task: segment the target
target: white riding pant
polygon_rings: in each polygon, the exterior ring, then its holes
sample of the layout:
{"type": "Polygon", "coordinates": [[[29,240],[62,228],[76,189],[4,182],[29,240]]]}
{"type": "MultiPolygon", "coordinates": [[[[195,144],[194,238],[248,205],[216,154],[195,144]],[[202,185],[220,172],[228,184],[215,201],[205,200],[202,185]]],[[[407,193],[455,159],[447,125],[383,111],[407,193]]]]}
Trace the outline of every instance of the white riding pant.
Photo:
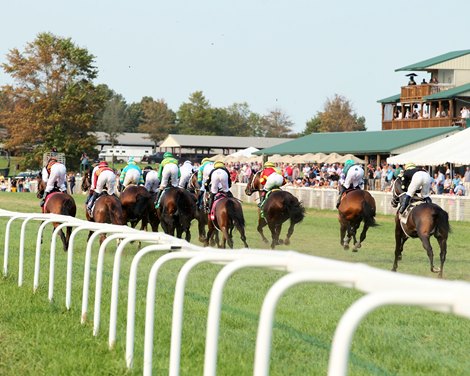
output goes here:
{"type": "Polygon", "coordinates": [[[283,176],[277,173],[273,172],[267,177],[266,182],[264,186],[264,190],[268,191],[274,188],[278,188],[282,186],[284,182],[284,180],[283,176]]]}
{"type": "Polygon", "coordinates": [[[104,187],[106,186],[108,194],[112,196],[115,192],[116,186],[116,176],[114,172],[109,170],[103,170],[98,177],[95,190],[94,191],[99,194],[103,191],[104,187]]]}
{"type": "Polygon", "coordinates": [[[140,174],[139,170],[135,169],[129,169],[126,173],[123,183],[124,187],[126,187],[131,184],[133,184],[138,185],[140,180],[140,174]]]}
{"type": "Polygon", "coordinates": [[[156,193],[159,187],[160,182],[158,178],[158,172],[154,170],[151,170],[147,173],[145,183],[145,187],[149,192],[156,193]]]}
{"type": "Polygon", "coordinates": [[[205,184],[211,172],[214,168],[214,165],[212,164],[206,164],[208,165],[204,166],[202,177],[202,182],[200,190],[203,192],[205,192],[205,184]]]}
{"type": "Polygon", "coordinates": [[[432,180],[430,175],[424,171],[419,171],[414,173],[411,180],[406,193],[408,196],[413,197],[417,190],[421,189],[421,196],[424,198],[429,197],[432,180]]]}
{"type": "Polygon", "coordinates": [[[343,184],[346,189],[351,188],[351,186],[354,188],[359,187],[364,190],[364,180],[363,182],[364,174],[364,170],[359,166],[353,166],[348,170],[347,175],[343,184]]]}
{"type": "Polygon", "coordinates": [[[170,180],[170,185],[174,187],[178,186],[178,167],[177,165],[173,163],[169,163],[163,167],[162,174],[162,179],[160,183],[160,189],[164,189],[167,185],[169,180],[170,180]]]}
{"type": "Polygon", "coordinates": [[[216,194],[220,190],[224,192],[228,192],[229,190],[229,177],[227,173],[222,169],[218,169],[214,171],[213,170],[211,177],[211,185],[210,189],[212,194],[216,194]]]}
{"type": "Polygon", "coordinates": [[[178,185],[179,187],[184,188],[186,187],[192,174],[192,170],[186,171],[184,171],[180,170],[181,174],[178,185]]]}
{"type": "Polygon", "coordinates": [[[66,190],[66,166],[60,163],[56,163],[51,166],[51,171],[49,176],[47,180],[47,184],[45,189],[45,193],[52,192],[55,182],[60,191],[65,192],[66,190]]]}

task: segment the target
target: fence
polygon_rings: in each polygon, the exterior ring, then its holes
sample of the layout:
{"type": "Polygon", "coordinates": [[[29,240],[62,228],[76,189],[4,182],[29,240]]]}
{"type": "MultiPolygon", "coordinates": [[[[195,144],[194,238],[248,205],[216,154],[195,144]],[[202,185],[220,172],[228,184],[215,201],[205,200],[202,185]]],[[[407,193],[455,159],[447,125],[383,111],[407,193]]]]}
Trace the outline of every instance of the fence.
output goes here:
{"type": "Polygon", "coordinates": [[[37,234],[33,290],[37,289],[40,271],[41,243],[45,227],[52,222],[62,223],[53,233],[50,245],[49,280],[48,300],[54,298],[55,258],[57,238],[60,227],[70,226],[74,228],[68,250],[65,292],[67,309],[71,308],[72,275],[76,269],[73,262],[76,235],[82,231],[95,230],[94,234],[88,240],[85,255],[85,271],[83,275],[81,323],[85,322],[87,318],[92,245],[103,231],[109,235],[99,248],[96,269],[96,285],[93,324],[93,334],[97,335],[100,329],[100,320],[104,253],[111,241],[122,239],[115,253],[112,278],[109,329],[109,348],[114,348],[116,341],[117,314],[119,286],[121,277],[121,257],[126,247],[133,241],[142,241],[146,243],[134,256],[128,275],[128,302],[126,324],[125,360],[128,368],[134,367],[134,329],[136,305],[135,295],[138,266],[144,255],[151,253],[162,254],[153,265],[149,273],[146,302],[143,366],[145,376],[152,374],[155,296],[157,291],[157,277],[162,266],[174,259],[187,260],[178,275],[176,282],[172,318],[172,331],[170,349],[170,375],[179,375],[180,365],[185,292],[188,275],[198,265],[205,263],[215,263],[224,265],[214,280],[210,296],[207,322],[204,364],[204,375],[216,375],[219,332],[222,300],[225,284],[234,274],[243,269],[253,267],[280,270],[286,272],[271,287],[265,297],[260,314],[254,361],[254,375],[269,375],[269,369],[273,323],[277,303],[285,291],[298,284],[326,282],[358,290],[367,294],[360,298],[345,312],[336,329],[329,358],[329,375],[346,375],[349,353],[353,335],[358,325],[368,313],[379,307],[393,304],[419,306],[470,318],[470,284],[466,282],[438,280],[394,273],[377,269],[361,264],[353,264],[305,255],[292,251],[255,250],[245,249],[230,251],[199,247],[161,233],[145,233],[123,226],[96,224],[65,216],[19,213],[0,210],[0,217],[6,218],[3,273],[6,277],[9,272],[9,261],[12,251],[10,241],[11,226],[16,221],[21,221],[19,256],[18,285],[23,284],[23,263],[26,233],[29,221],[41,221],[37,234]]]}

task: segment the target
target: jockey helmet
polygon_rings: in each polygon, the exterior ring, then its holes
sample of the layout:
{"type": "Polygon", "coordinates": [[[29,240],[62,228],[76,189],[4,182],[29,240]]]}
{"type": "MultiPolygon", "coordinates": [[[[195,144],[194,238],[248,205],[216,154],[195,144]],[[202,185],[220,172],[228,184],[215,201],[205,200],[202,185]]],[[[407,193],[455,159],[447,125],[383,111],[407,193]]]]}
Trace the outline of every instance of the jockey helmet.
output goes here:
{"type": "Polygon", "coordinates": [[[203,158],[201,162],[202,164],[206,162],[211,162],[210,158],[206,158],[208,157],[204,158],[203,158]]]}
{"type": "Polygon", "coordinates": [[[55,157],[50,157],[48,161],[48,163],[53,162],[58,162],[57,158],[55,157]]]}
{"type": "Polygon", "coordinates": [[[350,159],[346,161],[344,166],[347,167],[347,166],[351,166],[355,164],[354,160],[350,159]]]}
{"type": "Polygon", "coordinates": [[[164,160],[166,158],[174,158],[173,154],[170,152],[165,152],[163,155],[164,160]]]}
{"type": "Polygon", "coordinates": [[[147,166],[143,169],[146,170],[153,170],[153,169],[151,166],[147,166]]]}
{"type": "Polygon", "coordinates": [[[416,166],[415,164],[410,162],[411,163],[406,163],[405,166],[405,170],[409,170],[417,167],[416,166]]]}
{"type": "Polygon", "coordinates": [[[187,160],[183,163],[186,164],[192,165],[192,162],[188,160],[187,160]]]}
{"type": "Polygon", "coordinates": [[[266,161],[263,166],[265,168],[271,167],[274,168],[275,166],[276,165],[272,162],[268,161],[266,161]]]}
{"type": "Polygon", "coordinates": [[[225,167],[225,163],[222,161],[216,161],[214,164],[214,168],[223,168],[225,167]]]}
{"type": "Polygon", "coordinates": [[[130,163],[134,162],[134,158],[132,155],[130,158],[129,156],[128,163],[130,163]]]}
{"type": "Polygon", "coordinates": [[[101,161],[98,165],[98,167],[108,167],[108,163],[105,161],[101,161]]]}

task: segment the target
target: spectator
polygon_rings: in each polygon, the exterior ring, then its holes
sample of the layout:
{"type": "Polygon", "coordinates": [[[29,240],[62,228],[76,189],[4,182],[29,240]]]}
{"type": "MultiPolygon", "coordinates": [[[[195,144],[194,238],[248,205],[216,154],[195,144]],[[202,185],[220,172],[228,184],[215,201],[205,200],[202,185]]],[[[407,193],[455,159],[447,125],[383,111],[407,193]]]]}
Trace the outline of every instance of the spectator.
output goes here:
{"type": "Polygon", "coordinates": [[[374,172],[375,190],[381,190],[381,179],[382,171],[380,167],[381,166],[377,166],[374,172]]]}
{"type": "Polygon", "coordinates": [[[436,184],[436,190],[437,194],[443,194],[444,189],[444,185],[445,177],[442,171],[440,170],[439,170],[437,175],[436,184]]]}
{"type": "Polygon", "coordinates": [[[72,194],[74,193],[74,189],[76,182],[75,174],[74,173],[70,173],[68,179],[70,193],[72,194]]]}
{"type": "Polygon", "coordinates": [[[80,174],[81,174],[85,171],[90,168],[89,159],[86,153],[84,152],[83,152],[80,159],[80,174]]]}
{"type": "Polygon", "coordinates": [[[446,174],[445,179],[443,185],[443,193],[450,193],[450,192],[452,189],[452,179],[451,179],[449,174],[446,174]]]}
{"type": "Polygon", "coordinates": [[[367,179],[368,177],[367,184],[367,188],[368,190],[372,190],[375,188],[374,177],[375,172],[373,167],[370,163],[367,167],[367,179]]]}
{"type": "Polygon", "coordinates": [[[462,181],[458,181],[460,182],[455,186],[454,191],[453,191],[455,195],[461,196],[465,196],[466,192],[465,186],[464,186],[462,181]]]}

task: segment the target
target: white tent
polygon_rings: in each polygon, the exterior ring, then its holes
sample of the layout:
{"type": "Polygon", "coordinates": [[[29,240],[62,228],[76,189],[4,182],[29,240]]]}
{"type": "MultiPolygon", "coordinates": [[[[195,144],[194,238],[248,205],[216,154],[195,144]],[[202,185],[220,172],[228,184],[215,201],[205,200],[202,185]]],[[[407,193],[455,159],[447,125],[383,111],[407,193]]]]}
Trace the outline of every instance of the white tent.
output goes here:
{"type": "Polygon", "coordinates": [[[433,166],[442,165],[446,163],[450,163],[463,165],[470,164],[470,128],[459,132],[440,140],[417,149],[387,158],[387,163],[392,164],[404,164],[410,162],[420,165],[428,165],[433,166]]]}
{"type": "Polygon", "coordinates": [[[238,151],[234,153],[230,154],[230,156],[242,156],[249,157],[251,156],[256,152],[260,150],[254,147],[248,147],[248,148],[241,150],[238,151]]]}

